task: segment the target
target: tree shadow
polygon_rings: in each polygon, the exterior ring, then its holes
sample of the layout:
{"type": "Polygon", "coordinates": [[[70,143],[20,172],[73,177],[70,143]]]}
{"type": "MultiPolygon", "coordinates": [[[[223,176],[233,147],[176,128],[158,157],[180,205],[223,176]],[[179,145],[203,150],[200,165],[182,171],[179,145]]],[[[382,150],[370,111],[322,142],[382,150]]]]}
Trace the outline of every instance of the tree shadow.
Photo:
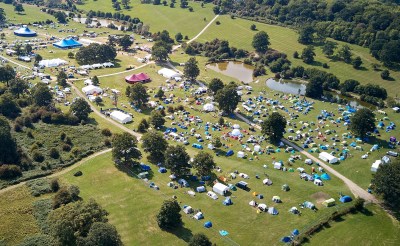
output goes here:
{"type": "Polygon", "coordinates": [[[86,123],[91,125],[98,126],[98,122],[93,118],[90,117],[88,118],[86,123]]]}
{"type": "Polygon", "coordinates": [[[360,213],[366,216],[373,216],[374,214],[368,209],[367,208],[363,208],[363,209],[359,211],[360,213]]]}
{"type": "Polygon", "coordinates": [[[313,61],[313,62],[308,64],[308,65],[315,66],[321,66],[321,68],[323,64],[322,63],[322,62],[317,61],[313,61]]]}
{"type": "Polygon", "coordinates": [[[191,239],[193,236],[193,234],[191,230],[187,228],[182,225],[181,227],[175,229],[169,230],[165,230],[168,232],[175,235],[177,237],[188,243],[191,239]]]}
{"type": "Polygon", "coordinates": [[[368,71],[368,68],[364,67],[358,67],[360,68],[356,68],[356,70],[361,71],[368,71]]]}

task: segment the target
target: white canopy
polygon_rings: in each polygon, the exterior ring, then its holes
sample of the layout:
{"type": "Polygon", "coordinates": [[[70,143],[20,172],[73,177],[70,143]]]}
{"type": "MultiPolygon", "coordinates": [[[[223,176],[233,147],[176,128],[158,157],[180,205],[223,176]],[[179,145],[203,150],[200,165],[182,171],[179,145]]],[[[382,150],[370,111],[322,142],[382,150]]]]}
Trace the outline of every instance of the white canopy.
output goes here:
{"type": "Polygon", "coordinates": [[[235,129],[240,129],[240,126],[238,124],[234,124],[233,127],[235,129]]]}
{"type": "Polygon", "coordinates": [[[239,129],[234,129],[231,133],[232,136],[237,137],[241,135],[241,133],[239,129]]]}
{"type": "Polygon", "coordinates": [[[177,77],[182,77],[182,75],[178,73],[171,69],[165,68],[163,68],[159,70],[158,73],[159,74],[169,79],[177,77]]]}
{"type": "Polygon", "coordinates": [[[224,195],[229,191],[229,187],[224,185],[225,184],[220,183],[216,183],[213,187],[213,191],[218,194],[223,195],[224,195]]]}
{"type": "Polygon", "coordinates": [[[245,155],[246,154],[242,151],[238,151],[237,154],[238,159],[239,158],[243,158],[245,155]]]}
{"type": "Polygon", "coordinates": [[[268,185],[272,185],[273,182],[269,179],[267,178],[263,180],[263,184],[268,185]]]}
{"type": "Polygon", "coordinates": [[[132,121],[132,117],[129,115],[119,111],[116,110],[114,111],[110,114],[110,117],[116,121],[121,123],[124,124],[132,121]]]}
{"type": "Polygon", "coordinates": [[[372,164],[371,169],[372,172],[377,172],[377,171],[382,163],[382,162],[381,160],[377,160],[372,164]]]}
{"type": "Polygon", "coordinates": [[[214,111],[215,109],[214,110],[214,105],[210,103],[208,103],[203,106],[203,110],[210,112],[214,111]]]}
{"type": "Polygon", "coordinates": [[[51,67],[59,67],[57,66],[68,64],[68,62],[64,60],[57,58],[56,59],[46,60],[41,60],[39,63],[40,66],[51,67]]]}
{"type": "Polygon", "coordinates": [[[95,94],[95,93],[99,94],[103,93],[103,90],[99,87],[93,85],[89,85],[87,86],[82,88],[82,92],[86,94],[87,95],[95,94]]]}

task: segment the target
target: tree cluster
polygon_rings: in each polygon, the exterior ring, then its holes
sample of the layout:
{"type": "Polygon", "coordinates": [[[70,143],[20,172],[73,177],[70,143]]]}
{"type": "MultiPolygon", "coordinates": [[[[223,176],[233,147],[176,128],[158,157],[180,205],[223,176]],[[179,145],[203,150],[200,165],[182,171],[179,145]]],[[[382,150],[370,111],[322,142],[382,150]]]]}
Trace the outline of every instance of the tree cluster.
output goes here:
{"type": "Polygon", "coordinates": [[[81,65],[86,64],[104,63],[105,62],[114,61],[114,60],[117,55],[115,48],[107,44],[101,44],[93,43],[85,47],[81,47],[78,51],[75,56],[76,61],[81,65]]]}
{"type": "Polygon", "coordinates": [[[234,47],[230,47],[229,42],[224,40],[215,39],[209,42],[201,43],[194,41],[187,45],[185,49],[185,52],[190,55],[195,55],[200,54],[204,56],[209,58],[210,61],[216,61],[220,60],[233,58],[238,59],[246,57],[250,54],[248,51],[242,49],[238,49],[234,47]]]}

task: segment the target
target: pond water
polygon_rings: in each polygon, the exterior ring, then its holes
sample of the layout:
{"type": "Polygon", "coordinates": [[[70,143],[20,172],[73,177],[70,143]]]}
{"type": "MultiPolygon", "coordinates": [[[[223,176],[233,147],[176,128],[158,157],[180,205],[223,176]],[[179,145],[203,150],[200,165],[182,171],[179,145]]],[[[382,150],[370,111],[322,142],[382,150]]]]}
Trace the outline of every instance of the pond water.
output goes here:
{"type": "MultiPolygon", "coordinates": [[[[285,81],[281,80],[277,81],[271,78],[266,81],[266,83],[267,87],[273,90],[296,95],[301,94],[299,95],[304,95],[306,91],[306,85],[303,83],[292,81],[285,81]]],[[[364,107],[371,108],[375,108],[375,106],[357,99],[348,97],[338,94],[334,94],[335,98],[339,98],[347,100],[347,101],[351,107],[360,108],[364,107]]]]}
{"type": "Polygon", "coordinates": [[[213,63],[206,65],[207,68],[223,74],[227,76],[232,77],[238,80],[243,82],[248,83],[253,81],[253,71],[254,67],[250,65],[247,65],[241,62],[233,61],[228,61],[230,62],[225,62],[213,63]]]}
{"type": "MultiPolygon", "coordinates": [[[[98,24],[99,22],[102,27],[106,27],[111,23],[113,23],[118,29],[119,30],[121,26],[119,23],[110,20],[102,19],[92,18],[92,23],[91,21],[90,25],[95,26],[97,26],[97,22],[98,24]]],[[[81,17],[83,18],[73,18],[74,21],[77,22],[84,24],[86,24],[86,22],[87,18],[81,17]]]]}

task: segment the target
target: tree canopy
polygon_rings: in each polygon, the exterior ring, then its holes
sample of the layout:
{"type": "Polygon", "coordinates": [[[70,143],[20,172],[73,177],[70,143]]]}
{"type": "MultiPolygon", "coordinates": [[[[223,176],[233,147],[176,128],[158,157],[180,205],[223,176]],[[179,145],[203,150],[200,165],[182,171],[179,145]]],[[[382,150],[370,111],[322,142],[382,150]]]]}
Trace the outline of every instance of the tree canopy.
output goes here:
{"type": "Polygon", "coordinates": [[[261,126],[262,127],[262,131],[261,132],[265,135],[267,135],[271,143],[277,143],[283,136],[286,126],[287,121],[286,120],[282,115],[277,112],[273,112],[268,118],[268,119],[263,122],[261,126]]]}
{"type": "Polygon", "coordinates": [[[195,155],[193,160],[192,165],[196,171],[198,176],[210,176],[213,169],[216,164],[215,163],[212,155],[204,151],[200,151],[197,155],[195,155]]]}
{"type": "Polygon", "coordinates": [[[202,233],[197,233],[193,235],[188,244],[188,246],[212,246],[212,243],[206,235],[202,233]]]}
{"type": "Polygon", "coordinates": [[[17,150],[17,146],[15,141],[11,134],[11,128],[7,120],[7,119],[0,115],[0,164],[8,164],[17,163],[19,156],[17,150]]]}
{"type": "Polygon", "coordinates": [[[150,119],[150,123],[156,128],[159,128],[163,126],[165,122],[165,118],[164,117],[161,113],[161,112],[157,110],[153,110],[151,113],[150,119]]]}
{"type": "Polygon", "coordinates": [[[350,129],[355,135],[360,137],[363,138],[366,136],[367,132],[372,132],[375,128],[375,116],[373,112],[369,109],[367,108],[364,108],[357,110],[354,114],[350,119],[350,129]]]}
{"type": "Polygon", "coordinates": [[[127,50],[133,43],[133,41],[129,35],[124,35],[124,36],[118,39],[118,44],[124,49],[122,50],[127,50]]]}
{"type": "Polygon", "coordinates": [[[34,88],[32,96],[33,98],[34,103],[38,106],[47,106],[51,104],[52,102],[52,96],[53,96],[46,84],[40,83],[38,83],[34,88]]]}
{"type": "Polygon", "coordinates": [[[130,89],[129,98],[134,104],[140,108],[144,106],[148,101],[149,94],[148,96],[146,88],[142,83],[136,83],[131,86],[129,86],[130,89]]]}
{"type": "Polygon", "coordinates": [[[175,174],[177,177],[185,175],[189,173],[190,169],[190,167],[188,163],[190,159],[190,157],[183,146],[179,145],[173,146],[169,145],[171,146],[168,146],[165,152],[165,167],[171,170],[171,173],[175,174]]]}
{"type": "Polygon", "coordinates": [[[142,141],[142,147],[144,151],[149,153],[149,157],[148,158],[151,162],[156,163],[165,161],[164,160],[164,154],[168,146],[168,142],[165,139],[163,135],[159,132],[155,130],[151,130],[143,135],[141,139],[142,141]]]}
{"type": "Polygon", "coordinates": [[[114,226],[108,223],[100,222],[95,222],[91,226],[87,236],[84,241],[86,246],[122,246],[123,244],[121,240],[120,236],[114,226]]]}
{"type": "Polygon", "coordinates": [[[114,61],[117,54],[117,53],[114,47],[110,45],[106,44],[104,44],[92,43],[92,44],[80,48],[76,54],[75,57],[76,61],[81,65],[87,64],[102,63],[112,61],[114,61]]]}
{"type": "Polygon", "coordinates": [[[71,104],[70,108],[70,112],[81,120],[87,121],[89,115],[92,111],[90,106],[86,101],[86,100],[82,98],[78,98],[71,104]]]}
{"type": "Polygon", "coordinates": [[[9,93],[6,93],[0,96],[0,114],[1,114],[9,118],[16,118],[21,113],[21,109],[9,93]]]}
{"type": "Polygon", "coordinates": [[[191,57],[185,64],[184,69],[184,73],[185,77],[186,77],[192,81],[196,80],[197,76],[200,74],[200,70],[199,69],[197,60],[193,57],[191,57]]]}
{"type": "Polygon", "coordinates": [[[314,62],[314,58],[316,54],[315,54],[313,46],[308,46],[304,48],[302,52],[302,56],[301,54],[302,59],[305,63],[310,64],[314,62]]]}
{"type": "Polygon", "coordinates": [[[121,163],[128,164],[133,164],[135,160],[140,158],[141,157],[141,153],[137,148],[137,144],[138,142],[136,137],[126,132],[123,133],[114,135],[112,146],[113,144],[112,155],[114,160],[119,160],[123,162],[121,163]]]}
{"type": "Polygon", "coordinates": [[[261,31],[254,35],[252,43],[253,48],[258,52],[263,53],[264,53],[267,51],[270,44],[269,37],[267,33],[263,31],[261,31]]]}
{"type": "Polygon", "coordinates": [[[179,227],[182,223],[181,215],[180,212],[181,208],[176,200],[167,200],[165,201],[164,201],[160,210],[156,217],[159,227],[163,229],[173,229],[179,227]]]}
{"type": "Polygon", "coordinates": [[[224,88],[224,84],[221,79],[217,78],[213,78],[209,84],[208,87],[213,93],[215,95],[216,95],[218,91],[224,88]]]}
{"type": "Polygon", "coordinates": [[[234,84],[229,84],[222,89],[218,91],[215,98],[218,103],[219,108],[225,112],[226,113],[232,113],[236,108],[241,99],[237,92],[236,85],[234,84]]]}

